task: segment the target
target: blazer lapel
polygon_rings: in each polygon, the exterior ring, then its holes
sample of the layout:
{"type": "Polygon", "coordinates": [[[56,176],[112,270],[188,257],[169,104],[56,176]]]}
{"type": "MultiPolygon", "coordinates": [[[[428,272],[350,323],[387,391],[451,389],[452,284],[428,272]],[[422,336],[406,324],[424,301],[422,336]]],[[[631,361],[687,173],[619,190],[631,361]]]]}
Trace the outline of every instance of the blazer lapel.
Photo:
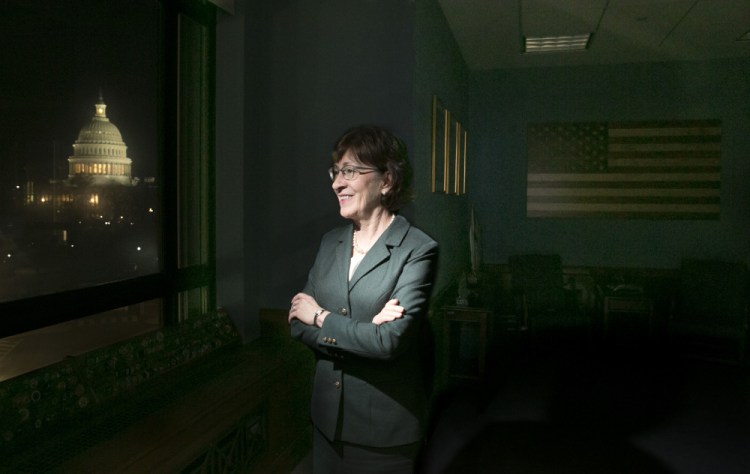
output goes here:
{"type": "MultiPolygon", "coordinates": [[[[356,270],[349,283],[350,292],[360,279],[379,265],[389,259],[392,247],[399,246],[403,240],[410,225],[406,219],[400,216],[396,216],[394,220],[375,244],[368,252],[356,270]]],[[[350,243],[350,255],[351,253],[351,241],[350,243]]]]}

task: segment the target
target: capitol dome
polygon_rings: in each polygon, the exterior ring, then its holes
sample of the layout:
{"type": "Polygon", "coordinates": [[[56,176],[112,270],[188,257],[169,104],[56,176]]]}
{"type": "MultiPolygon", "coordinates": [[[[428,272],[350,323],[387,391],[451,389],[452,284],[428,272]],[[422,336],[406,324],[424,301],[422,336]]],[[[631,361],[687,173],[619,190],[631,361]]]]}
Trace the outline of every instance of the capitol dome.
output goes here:
{"type": "Polygon", "coordinates": [[[73,145],[73,155],[68,158],[69,168],[69,179],[82,177],[87,178],[94,184],[131,184],[131,159],[127,157],[127,147],[123,140],[119,129],[112,123],[106,115],[106,106],[101,95],[95,106],[95,113],[90,122],[82,127],[79,133],[78,138],[73,145]]]}

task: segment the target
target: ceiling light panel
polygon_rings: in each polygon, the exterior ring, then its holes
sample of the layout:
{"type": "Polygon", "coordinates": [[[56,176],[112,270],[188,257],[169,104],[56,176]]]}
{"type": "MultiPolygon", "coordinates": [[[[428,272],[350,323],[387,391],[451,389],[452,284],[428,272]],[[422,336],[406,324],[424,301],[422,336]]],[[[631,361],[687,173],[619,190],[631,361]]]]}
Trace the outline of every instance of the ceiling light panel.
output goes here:
{"type": "Polygon", "coordinates": [[[530,53],[556,52],[575,51],[581,51],[586,49],[591,36],[590,34],[584,34],[580,35],[571,35],[543,37],[525,37],[524,53],[530,53]]]}

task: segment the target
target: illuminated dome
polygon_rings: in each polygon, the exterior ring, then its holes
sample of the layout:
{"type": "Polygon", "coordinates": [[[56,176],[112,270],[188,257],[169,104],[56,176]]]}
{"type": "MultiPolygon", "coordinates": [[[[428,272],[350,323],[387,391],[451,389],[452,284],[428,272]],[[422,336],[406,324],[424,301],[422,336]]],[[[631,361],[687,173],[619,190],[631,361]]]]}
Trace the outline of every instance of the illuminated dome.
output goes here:
{"type": "Polygon", "coordinates": [[[69,166],[69,179],[80,177],[86,178],[94,184],[131,184],[131,159],[127,157],[127,147],[122,138],[120,131],[106,116],[106,106],[100,93],[99,101],[95,105],[95,113],[90,122],[82,127],[76,141],[73,145],[73,155],[68,158],[69,166]]]}

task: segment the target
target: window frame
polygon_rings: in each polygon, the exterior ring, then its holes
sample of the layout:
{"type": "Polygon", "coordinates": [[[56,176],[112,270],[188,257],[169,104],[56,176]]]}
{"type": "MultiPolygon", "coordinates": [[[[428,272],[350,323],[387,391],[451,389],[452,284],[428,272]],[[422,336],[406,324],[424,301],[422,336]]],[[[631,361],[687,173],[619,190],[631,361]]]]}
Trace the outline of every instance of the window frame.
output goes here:
{"type": "Polygon", "coordinates": [[[4,302],[0,303],[0,312],[3,316],[0,325],[0,338],[7,337],[99,313],[156,299],[162,299],[162,325],[167,326],[188,318],[189,310],[181,300],[181,296],[196,289],[203,289],[200,304],[205,310],[216,308],[215,231],[215,166],[214,162],[215,132],[214,122],[215,58],[215,33],[216,7],[204,0],[158,0],[162,3],[163,27],[160,46],[162,61],[159,145],[162,157],[159,174],[161,204],[164,210],[161,214],[161,270],[157,273],[120,281],[4,302]],[[180,37],[180,23],[188,19],[203,27],[201,58],[203,62],[198,87],[204,88],[197,118],[205,129],[206,143],[200,148],[204,151],[197,158],[185,159],[180,156],[179,145],[180,136],[191,132],[185,128],[192,122],[181,115],[180,100],[192,85],[181,81],[183,76],[194,71],[181,71],[180,56],[184,42],[180,37]],[[202,263],[179,267],[180,253],[189,236],[181,236],[179,229],[179,217],[180,195],[195,197],[197,191],[204,214],[199,230],[206,255],[202,263]],[[203,180],[200,189],[188,190],[180,189],[180,173],[190,172],[184,167],[199,166],[203,180]]]}

